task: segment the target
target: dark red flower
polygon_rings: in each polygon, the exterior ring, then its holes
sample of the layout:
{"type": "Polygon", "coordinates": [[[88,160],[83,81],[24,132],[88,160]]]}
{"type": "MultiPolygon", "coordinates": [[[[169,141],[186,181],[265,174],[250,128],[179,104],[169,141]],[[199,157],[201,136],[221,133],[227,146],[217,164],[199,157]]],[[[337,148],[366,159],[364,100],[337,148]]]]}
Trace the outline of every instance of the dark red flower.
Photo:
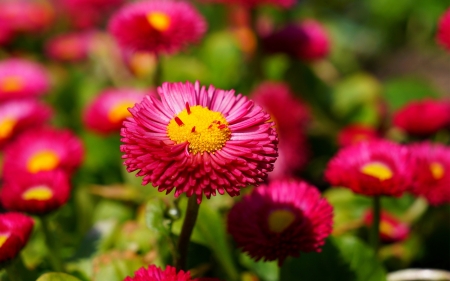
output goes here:
{"type": "Polygon", "coordinates": [[[8,213],[0,214],[0,264],[4,262],[12,259],[18,255],[21,250],[27,243],[30,235],[32,231],[34,225],[34,221],[29,217],[20,213],[10,212],[8,213]]]}

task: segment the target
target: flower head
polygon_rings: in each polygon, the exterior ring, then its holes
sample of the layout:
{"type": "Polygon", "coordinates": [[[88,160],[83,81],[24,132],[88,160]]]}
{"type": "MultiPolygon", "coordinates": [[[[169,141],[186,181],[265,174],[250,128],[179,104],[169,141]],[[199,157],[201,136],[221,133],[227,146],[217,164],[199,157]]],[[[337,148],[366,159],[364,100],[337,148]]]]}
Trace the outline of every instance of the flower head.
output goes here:
{"type": "Polygon", "coordinates": [[[27,174],[13,178],[9,177],[0,191],[0,201],[6,210],[24,212],[26,213],[39,215],[46,214],[57,209],[66,203],[69,198],[70,192],[70,185],[68,175],[61,170],[53,170],[55,171],[43,172],[39,172],[35,174],[27,174]]]}
{"type": "Polygon", "coordinates": [[[263,40],[263,47],[269,52],[282,52],[306,61],[312,61],[324,58],[328,55],[330,47],[330,41],[327,32],[320,22],[313,20],[306,20],[300,23],[287,25],[282,29],[267,36],[263,40]]]}
{"type": "Polygon", "coordinates": [[[33,229],[34,221],[29,217],[20,213],[10,212],[8,213],[0,214],[0,264],[10,260],[17,256],[21,250],[27,243],[30,235],[33,229]]]}
{"type": "Polygon", "coordinates": [[[14,32],[34,32],[43,30],[50,26],[54,18],[54,12],[51,5],[47,2],[43,1],[15,0],[4,0],[0,2],[0,21],[2,25],[6,22],[10,29],[14,32]]]}
{"type": "Polygon", "coordinates": [[[367,125],[361,124],[353,124],[345,127],[339,132],[338,139],[338,144],[341,146],[348,146],[363,141],[368,141],[380,139],[378,132],[372,127],[367,125]]]}
{"type": "Polygon", "coordinates": [[[5,101],[5,100],[39,96],[45,94],[49,90],[50,82],[47,72],[42,66],[34,62],[23,59],[12,58],[0,61],[0,101],[5,101]]]}
{"type": "Polygon", "coordinates": [[[412,135],[423,136],[429,136],[446,127],[450,122],[450,115],[449,106],[443,102],[429,99],[411,102],[406,105],[395,113],[393,122],[395,126],[403,130],[412,135]]]}
{"type": "MultiPolygon", "coordinates": [[[[389,243],[400,242],[408,238],[410,231],[408,224],[402,222],[384,209],[381,213],[380,218],[379,235],[382,242],[389,243]]],[[[372,227],[373,221],[373,210],[369,208],[364,215],[364,223],[368,228],[372,227]]]]}
{"type": "Polygon", "coordinates": [[[14,143],[6,147],[5,152],[3,170],[3,175],[5,180],[9,177],[15,177],[19,173],[37,173],[43,171],[52,171],[58,169],[62,169],[70,174],[74,169],[80,165],[83,157],[83,146],[80,140],[69,130],[62,130],[46,127],[27,131],[20,135],[14,143]]]}
{"type": "Polygon", "coordinates": [[[56,60],[63,61],[72,62],[81,61],[87,59],[90,49],[91,44],[92,32],[72,32],[74,33],[61,34],[54,37],[49,40],[46,45],[46,52],[49,57],[56,60]]]}
{"type": "Polygon", "coordinates": [[[270,179],[290,177],[303,168],[307,161],[309,154],[308,146],[305,134],[305,127],[310,118],[308,109],[305,104],[295,97],[287,84],[278,82],[264,82],[257,87],[251,95],[253,100],[271,115],[275,122],[279,138],[278,151],[279,155],[274,167],[274,171],[269,174],[270,179]]]}
{"type": "Polygon", "coordinates": [[[269,5],[284,8],[289,8],[295,5],[296,4],[296,0],[201,0],[204,2],[212,2],[228,4],[228,5],[233,4],[237,4],[248,7],[252,8],[255,7],[262,5],[269,5]]]}
{"type": "Polygon", "coordinates": [[[449,51],[450,51],[450,8],[444,12],[439,21],[438,26],[438,31],[436,36],[437,42],[449,51]]]}
{"type": "Polygon", "coordinates": [[[320,252],[325,239],[332,233],[332,216],[333,208],[325,199],[321,198],[320,193],[316,188],[302,181],[273,181],[267,186],[261,186],[254,189],[250,195],[246,195],[240,202],[236,203],[230,211],[228,217],[227,229],[241,249],[257,260],[278,260],[280,265],[288,256],[298,257],[301,252],[320,252]]]}
{"type": "Polygon", "coordinates": [[[218,90],[211,86],[207,89],[198,83],[187,83],[165,83],[158,89],[158,97],[147,96],[130,110],[132,117],[124,121],[121,133],[123,144],[120,149],[124,154],[125,164],[129,172],[139,170],[137,176],[144,176],[143,184],[151,183],[161,191],[171,192],[175,188],[175,197],[185,192],[188,197],[195,195],[200,204],[203,193],[208,199],[212,195],[227,193],[231,196],[238,195],[241,188],[251,184],[257,185],[265,180],[268,172],[272,170],[277,154],[277,135],[269,115],[251,101],[240,94],[235,96],[233,91],[218,90]]]}
{"type": "Polygon", "coordinates": [[[126,1],[124,0],[61,0],[57,3],[61,6],[61,11],[63,15],[67,16],[74,27],[84,29],[88,29],[93,28],[97,25],[104,21],[105,17],[111,13],[115,9],[116,9],[126,1]]]}
{"type": "Polygon", "coordinates": [[[148,91],[132,89],[109,89],[101,92],[88,106],[85,112],[84,118],[84,122],[88,128],[99,133],[107,134],[114,132],[119,132],[123,121],[128,117],[132,115],[128,110],[128,108],[133,107],[136,103],[141,101],[144,98],[145,94],[152,94],[152,92],[148,91]]]}
{"type": "Polygon", "coordinates": [[[350,188],[353,192],[369,196],[377,196],[382,195],[398,197],[409,188],[411,181],[411,171],[408,165],[409,161],[409,154],[407,148],[385,140],[362,142],[342,148],[329,162],[326,169],[325,174],[326,179],[334,186],[340,186],[350,188]]]}
{"type": "Polygon", "coordinates": [[[450,148],[441,144],[435,144],[428,142],[424,142],[420,143],[416,143],[409,146],[412,156],[411,169],[414,177],[412,191],[415,195],[425,197],[430,204],[435,205],[450,203],[450,148]]]}
{"type": "Polygon", "coordinates": [[[0,147],[10,140],[22,131],[43,125],[52,115],[52,109],[48,106],[32,99],[25,99],[23,100],[13,100],[0,104],[0,147]]]}
{"type": "Polygon", "coordinates": [[[134,277],[128,277],[123,280],[126,281],[208,281],[219,281],[219,279],[213,278],[205,278],[191,279],[190,272],[181,270],[177,273],[176,268],[168,265],[165,270],[162,269],[154,265],[151,265],[147,268],[143,267],[136,271],[134,277]]]}
{"type": "Polygon", "coordinates": [[[199,40],[206,31],[207,24],[203,17],[196,10],[192,5],[187,2],[177,1],[167,1],[158,0],[154,1],[146,1],[128,4],[114,14],[109,24],[109,30],[123,48],[128,48],[135,51],[145,51],[159,53],[173,53],[178,51],[189,43],[193,43],[199,40]]]}

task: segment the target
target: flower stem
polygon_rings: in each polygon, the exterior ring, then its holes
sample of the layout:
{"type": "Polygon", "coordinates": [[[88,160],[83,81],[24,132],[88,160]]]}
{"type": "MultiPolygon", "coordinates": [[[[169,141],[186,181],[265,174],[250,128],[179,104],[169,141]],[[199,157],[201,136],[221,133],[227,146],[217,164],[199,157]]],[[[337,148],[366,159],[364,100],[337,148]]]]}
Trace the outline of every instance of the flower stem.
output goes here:
{"type": "Polygon", "coordinates": [[[59,249],[57,245],[55,245],[55,239],[51,234],[50,227],[50,223],[47,217],[42,216],[40,217],[42,229],[44,233],[46,244],[49,252],[48,255],[49,260],[54,270],[58,272],[63,272],[63,268],[62,264],[61,259],[57,250],[58,249],[59,249]]]}
{"type": "Polygon", "coordinates": [[[191,196],[189,198],[184,221],[182,227],[177,246],[178,256],[176,260],[175,267],[179,270],[187,270],[186,265],[189,244],[191,235],[195,225],[197,218],[200,205],[196,200],[196,196],[191,196]]]}
{"type": "Polygon", "coordinates": [[[156,63],[154,72],[153,77],[153,87],[155,87],[155,89],[161,85],[162,83],[162,63],[161,56],[158,54],[156,54],[156,63]]]}
{"type": "Polygon", "coordinates": [[[381,202],[381,197],[379,196],[374,196],[373,199],[373,217],[371,233],[371,243],[374,250],[375,255],[377,255],[379,247],[379,232],[380,222],[381,202]]]}

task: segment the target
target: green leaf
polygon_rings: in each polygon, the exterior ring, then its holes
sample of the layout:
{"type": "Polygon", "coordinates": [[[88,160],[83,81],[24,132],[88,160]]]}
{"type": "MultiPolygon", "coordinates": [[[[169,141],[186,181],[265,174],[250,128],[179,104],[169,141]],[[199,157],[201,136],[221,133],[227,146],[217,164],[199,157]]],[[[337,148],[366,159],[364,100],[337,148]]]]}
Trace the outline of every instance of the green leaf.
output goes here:
{"type": "Polygon", "coordinates": [[[279,268],[277,262],[275,261],[270,262],[259,260],[261,261],[256,261],[251,258],[247,255],[243,253],[243,254],[240,255],[240,261],[242,265],[243,265],[258,275],[258,277],[265,281],[278,281],[279,272],[279,268]]]}
{"type": "Polygon", "coordinates": [[[287,259],[281,268],[280,281],[295,281],[299,280],[308,281],[322,280],[347,281],[381,281],[386,280],[386,274],[384,269],[380,263],[375,257],[372,250],[356,238],[351,236],[343,237],[333,237],[329,238],[323,247],[321,253],[302,253],[299,258],[293,258],[287,259]]]}
{"type": "Polygon", "coordinates": [[[70,275],[63,273],[58,273],[50,272],[52,273],[47,273],[39,277],[36,281],[81,281],[81,280],[70,275]]]}

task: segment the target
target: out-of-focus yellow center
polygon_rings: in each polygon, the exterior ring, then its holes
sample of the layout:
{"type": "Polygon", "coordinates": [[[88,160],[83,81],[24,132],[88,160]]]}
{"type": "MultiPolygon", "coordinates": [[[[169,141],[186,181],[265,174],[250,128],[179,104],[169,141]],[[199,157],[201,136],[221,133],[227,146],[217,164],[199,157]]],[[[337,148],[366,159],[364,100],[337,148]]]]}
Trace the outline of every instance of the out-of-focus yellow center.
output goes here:
{"type": "Polygon", "coordinates": [[[148,14],[147,15],[147,19],[151,26],[155,29],[161,32],[166,31],[170,26],[170,18],[166,13],[160,12],[152,12],[148,14]]]}
{"type": "Polygon", "coordinates": [[[430,165],[430,170],[432,174],[434,179],[438,180],[442,178],[443,178],[444,174],[445,174],[445,170],[442,164],[441,164],[437,162],[432,162],[430,165]]]}
{"type": "Polygon", "coordinates": [[[9,138],[17,122],[17,120],[8,117],[8,118],[3,119],[0,123],[0,139],[4,139],[9,138]]]}
{"type": "Polygon", "coordinates": [[[9,236],[8,234],[0,234],[0,249],[7,240],[9,236]]]}
{"type": "Polygon", "coordinates": [[[271,212],[268,218],[268,224],[269,228],[272,232],[279,233],[283,232],[286,229],[293,223],[296,217],[295,216],[291,211],[287,210],[276,210],[271,212]]]}
{"type": "Polygon", "coordinates": [[[380,223],[380,232],[389,236],[393,236],[395,229],[395,227],[390,223],[382,220],[380,223]]]}
{"type": "Polygon", "coordinates": [[[130,116],[131,116],[131,114],[128,110],[128,108],[132,107],[136,104],[134,102],[124,101],[112,107],[108,114],[108,119],[113,123],[117,123],[122,121],[126,118],[130,116]]]}
{"type": "Polygon", "coordinates": [[[194,154],[207,152],[212,153],[220,149],[225,145],[226,141],[230,139],[231,135],[231,131],[228,127],[228,123],[223,115],[219,112],[212,111],[205,107],[199,106],[190,107],[186,102],[186,108],[170,121],[167,127],[167,132],[170,139],[178,144],[180,143],[189,142],[189,152],[194,154]]]}
{"type": "Polygon", "coordinates": [[[373,177],[377,178],[382,181],[385,180],[392,178],[393,174],[392,170],[386,165],[380,162],[370,162],[362,167],[361,170],[362,173],[373,177]]]}
{"type": "Polygon", "coordinates": [[[21,195],[24,200],[36,200],[45,201],[51,199],[53,196],[53,192],[49,187],[45,186],[38,186],[29,189],[21,195]]]}
{"type": "Polygon", "coordinates": [[[36,153],[28,160],[27,167],[28,171],[32,173],[36,173],[42,171],[49,171],[54,169],[58,166],[59,162],[59,158],[57,154],[54,152],[50,150],[43,150],[45,151],[40,151],[36,153]]]}
{"type": "Polygon", "coordinates": [[[24,85],[23,80],[20,76],[6,76],[8,77],[4,77],[0,82],[0,89],[4,92],[9,92],[7,93],[16,92],[22,90],[24,85]]]}

